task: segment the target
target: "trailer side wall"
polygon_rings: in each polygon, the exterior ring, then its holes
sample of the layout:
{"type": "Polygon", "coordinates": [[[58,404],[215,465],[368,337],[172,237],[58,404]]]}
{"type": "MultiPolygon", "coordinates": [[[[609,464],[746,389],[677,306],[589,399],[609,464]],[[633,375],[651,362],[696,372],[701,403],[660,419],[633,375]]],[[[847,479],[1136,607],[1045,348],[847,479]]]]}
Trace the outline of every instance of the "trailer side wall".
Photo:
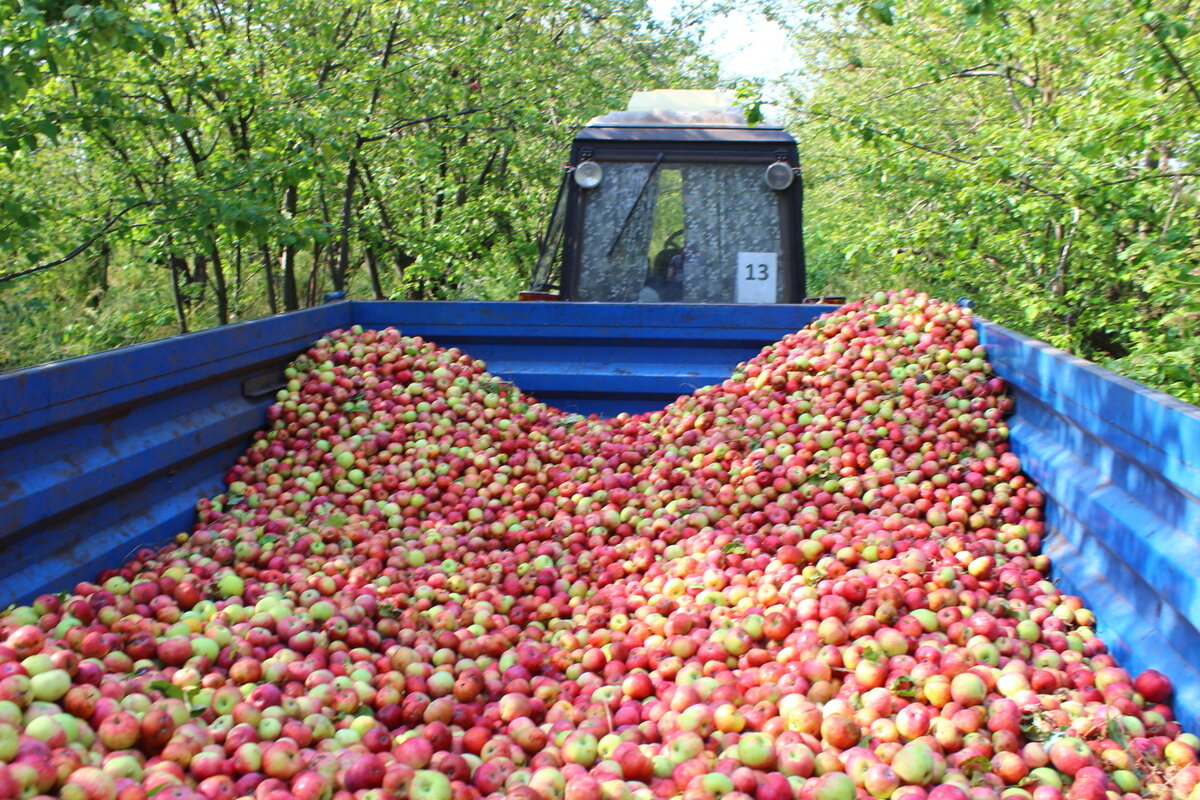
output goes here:
{"type": "MultiPolygon", "coordinates": [[[[354,324],[375,328],[392,325],[486,360],[494,374],[565,410],[608,415],[657,409],[680,395],[726,378],[734,365],[804,324],[829,307],[647,306],[535,303],[405,303],[346,302],[1,375],[0,379],[0,605],[63,589],[121,563],[141,546],[157,544],[191,528],[195,500],[219,492],[225,470],[265,422],[264,411],[282,382],[282,367],[325,331],[354,324]]],[[[1016,395],[1016,412],[1010,423],[1015,450],[1048,496],[1046,550],[1053,560],[1054,578],[1096,611],[1099,634],[1132,673],[1153,667],[1170,675],[1177,687],[1176,709],[1189,730],[1200,730],[1200,591],[1200,410],[989,322],[980,321],[981,338],[998,373],[1007,379],[1016,395]]]]}

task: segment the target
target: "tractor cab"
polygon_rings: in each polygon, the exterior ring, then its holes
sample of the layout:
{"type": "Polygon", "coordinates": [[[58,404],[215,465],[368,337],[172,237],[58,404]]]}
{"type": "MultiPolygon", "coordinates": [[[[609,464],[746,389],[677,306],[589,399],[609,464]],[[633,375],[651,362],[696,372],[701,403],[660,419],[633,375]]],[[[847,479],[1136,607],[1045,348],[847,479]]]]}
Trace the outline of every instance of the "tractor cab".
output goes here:
{"type": "Polygon", "coordinates": [[[801,189],[796,141],[778,125],[749,125],[741,111],[716,92],[656,91],[635,93],[627,109],[593,119],[576,135],[530,286],[521,299],[632,303],[757,304],[798,303],[806,293],[801,229],[801,189]]]}

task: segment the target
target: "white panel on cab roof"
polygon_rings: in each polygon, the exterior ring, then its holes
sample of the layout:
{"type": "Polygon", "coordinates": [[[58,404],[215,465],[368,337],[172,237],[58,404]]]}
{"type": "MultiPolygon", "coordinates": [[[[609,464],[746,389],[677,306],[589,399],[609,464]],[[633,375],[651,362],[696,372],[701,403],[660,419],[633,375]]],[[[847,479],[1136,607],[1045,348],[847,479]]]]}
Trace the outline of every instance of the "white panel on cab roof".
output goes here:
{"type": "Polygon", "coordinates": [[[661,89],[655,90],[634,92],[627,106],[626,111],[643,111],[660,110],[684,112],[723,110],[733,108],[736,104],[736,97],[730,93],[711,90],[672,90],[661,89]]]}

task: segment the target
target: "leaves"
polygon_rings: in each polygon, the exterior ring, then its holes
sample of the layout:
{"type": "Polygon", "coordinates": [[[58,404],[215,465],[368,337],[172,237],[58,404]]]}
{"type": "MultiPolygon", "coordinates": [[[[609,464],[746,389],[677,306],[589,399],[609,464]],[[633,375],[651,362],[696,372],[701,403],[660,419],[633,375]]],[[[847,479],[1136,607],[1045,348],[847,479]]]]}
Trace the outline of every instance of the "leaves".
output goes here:
{"type": "Polygon", "coordinates": [[[889,683],[889,688],[895,696],[906,698],[913,698],[917,697],[920,691],[917,681],[910,676],[903,675],[896,678],[889,683]]]}
{"type": "MultiPolygon", "coordinates": [[[[127,5],[121,4],[111,8],[49,0],[47,2],[22,4],[19,11],[12,7],[0,7],[0,112],[8,111],[25,99],[26,95],[52,79],[65,69],[77,66],[88,60],[100,57],[113,48],[134,52],[149,46],[163,46],[149,30],[137,21],[127,5]]],[[[33,150],[37,145],[36,137],[29,136],[18,140],[33,150]]]]}
{"type": "Polygon", "coordinates": [[[870,2],[864,3],[860,10],[860,18],[890,26],[894,24],[893,3],[889,0],[870,0],[870,2]]]}
{"type": "Polygon", "coordinates": [[[184,700],[185,696],[182,688],[164,680],[156,680],[149,683],[149,688],[162,693],[164,697],[173,699],[184,700]]]}
{"type": "Polygon", "coordinates": [[[716,76],[681,27],[651,25],[645,4],[603,0],[588,11],[561,0],[536,0],[519,11],[486,4],[448,6],[434,0],[389,6],[357,0],[337,5],[289,1],[70,4],[53,0],[37,4],[37,18],[19,19],[0,9],[0,44],[21,42],[20,54],[0,57],[0,135],[0,260],[0,275],[52,262],[86,245],[61,265],[0,285],[0,370],[320,302],[325,293],[341,287],[356,297],[510,299],[524,284],[573,130],[592,116],[624,105],[631,91],[652,85],[705,86],[716,76]],[[135,203],[136,209],[105,230],[106,221],[135,203]]]}
{"type": "Polygon", "coordinates": [[[806,249],[811,294],[854,294],[910,284],[945,297],[971,296],[981,314],[1185,398],[1195,399],[1198,325],[1186,310],[1200,294],[1200,243],[1191,222],[1200,212],[1200,193],[1191,166],[1200,156],[1196,130],[1200,107],[1193,93],[1197,37],[1182,16],[1144,4],[1139,9],[1092,0],[1014,5],[992,0],[967,0],[956,6],[920,0],[904,4],[885,26],[860,5],[858,18],[815,17],[820,4],[802,1],[775,6],[775,14],[790,23],[800,50],[818,69],[806,76],[799,136],[806,180],[806,249]]]}
{"type": "Polygon", "coordinates": [[[996,11],[993,0],[968,0],[964,3],[965,9],[965,21],[968,26],[972,26],[981,23],[991,23],[996,21],[996,11]]]}

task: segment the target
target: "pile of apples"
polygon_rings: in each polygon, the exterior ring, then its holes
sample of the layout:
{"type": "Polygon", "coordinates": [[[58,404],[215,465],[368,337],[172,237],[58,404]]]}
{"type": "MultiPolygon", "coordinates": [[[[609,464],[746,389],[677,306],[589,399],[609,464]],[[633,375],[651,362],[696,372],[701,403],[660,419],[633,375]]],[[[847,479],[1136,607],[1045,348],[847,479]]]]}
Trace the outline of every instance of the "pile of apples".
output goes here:
{"type": "Polygon", "coordinates": [[[61,596],[43,596],[0,617],[0,796],[101,800],[646,800],[679,796],[691,800],[926,800],[1200,798],[1197,739],[1172,720],[1168,679],[1153,670],[1133,678],[1106,653],[1089,610],[1048,581],[1041,496],[1008,448],[1004,384],[991,372],[967,311],[908,290],[853,302],[762,351],[723,381],[650,413],[602,419],[566,414],[526,396],[467,354],[390,330],[335,330],[293,364],[264,429],[227,475],[228,492],[200,502],[195,530],[61,596]]]}

